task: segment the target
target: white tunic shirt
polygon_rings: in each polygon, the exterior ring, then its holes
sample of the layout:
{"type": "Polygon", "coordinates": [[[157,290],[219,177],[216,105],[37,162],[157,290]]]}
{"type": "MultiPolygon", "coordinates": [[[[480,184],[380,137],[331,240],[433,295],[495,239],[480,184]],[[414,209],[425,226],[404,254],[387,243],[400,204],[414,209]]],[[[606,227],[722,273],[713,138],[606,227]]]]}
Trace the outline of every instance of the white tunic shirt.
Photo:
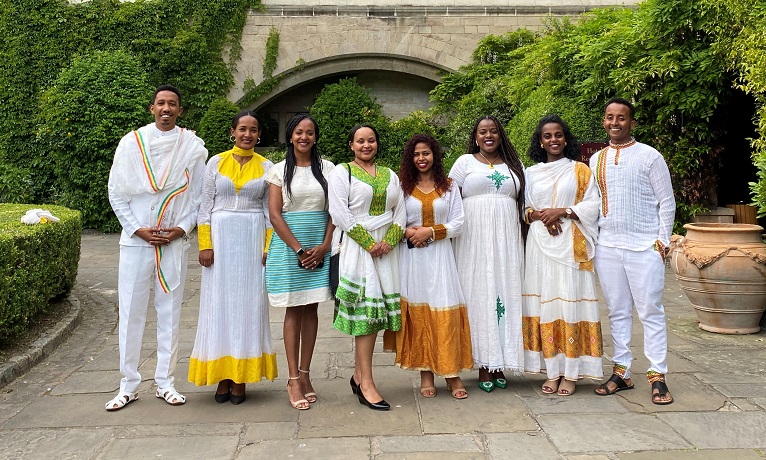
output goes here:
{"type": "Polygon", "coordinates": [[[610,147],[595,154],[590,160],[590,166],[595,174],[601,197],[598,244],[609,247],[638,251],[643,251],[652,247],[658,240],[668,247],[674,222],[675,204],[670,174],[664,159],[658,151],[646,144],[636,143],[632,146],[619,149],[619,157],[615,148],[610,147]],[[601,154],[605,156],[600,165],[601,154]]]}

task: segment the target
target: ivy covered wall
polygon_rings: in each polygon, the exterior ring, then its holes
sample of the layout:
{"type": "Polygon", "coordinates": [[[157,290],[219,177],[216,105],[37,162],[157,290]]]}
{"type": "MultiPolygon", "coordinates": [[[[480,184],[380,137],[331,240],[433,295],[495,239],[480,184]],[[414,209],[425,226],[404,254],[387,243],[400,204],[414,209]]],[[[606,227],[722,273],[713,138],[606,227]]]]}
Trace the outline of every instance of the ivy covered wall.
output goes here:
{"type": "MultiPolygon", "coordinates": [[[[162,83],[174,84],[183,92],[185,113],[179,123],[195,128],[200,121],[206,108],[217,98],[225,96],[233,82],[231,72],[239,59],[241,34],[249,9],[259,7],[260,0],[160,0],[125,2],[114,0],[94,0],[70,5],[66,0],[4,0],[0,6],[0,146],[0,184],[16,184],[12,186],[0,186],[0,202],[57,202],[65,193],[49,158],[74,153],[54,151],[65,147],[63,142],[56,142],[46,135],[53,114],[44,112],[54,106],[41,103],[43,94],[52,88],[62,71],[70,67],[75,59],[99,52],[123,52],[132,57],[145,77],[147,92],[124,104],[134,104],[145,109],[151,101],[151,89],[162,83]]],[[[67,90],[97,93],[118,98],[123,90],[116,81],[90,80],[81,87],[67,90]]],[[[85,131],[99,121],[86,117],[69,117],[61,121],[72,125],[72,129],[63,132],[85,131]]],[[[91,220],[90,205],[85,203],[74,207],[84,209],[82,225],[109,228],[100,215],[91,220]]],[[[112,150],[125,132],[138,126],[113,126],[102,136],[113,140],[112,150]]],[[[65,178],[63,182],[86,182],[94,177],[65,178]]],[[[80,149],[102,149],[102,145],[81,144],[80,149]]],[[[125,107],[125,112],[133,112],[134,107],[125,107]]],[[[78,168],[78,175],[89,173],[78,168]]],[[[83,106],[81,113],[91,112],[83,106]]]]}

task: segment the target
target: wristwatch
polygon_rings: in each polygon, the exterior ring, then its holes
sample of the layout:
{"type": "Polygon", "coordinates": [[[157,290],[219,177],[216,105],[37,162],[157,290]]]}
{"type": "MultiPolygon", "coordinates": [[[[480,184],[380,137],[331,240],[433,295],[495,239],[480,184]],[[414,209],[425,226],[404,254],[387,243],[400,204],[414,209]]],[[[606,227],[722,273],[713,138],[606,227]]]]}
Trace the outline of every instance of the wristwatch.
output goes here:
{"type": "Polygon", "coordinates": [[[301,246],[296,252],[297,256],[302,256],[305,252],[305,251],[301,246]]]}
{"type": "Polygon", "coordinates": [[[567,218],[571,218],[571,216],[573,212],[571,208],[566,208],[565,210],[566,216],[567,218]]]}

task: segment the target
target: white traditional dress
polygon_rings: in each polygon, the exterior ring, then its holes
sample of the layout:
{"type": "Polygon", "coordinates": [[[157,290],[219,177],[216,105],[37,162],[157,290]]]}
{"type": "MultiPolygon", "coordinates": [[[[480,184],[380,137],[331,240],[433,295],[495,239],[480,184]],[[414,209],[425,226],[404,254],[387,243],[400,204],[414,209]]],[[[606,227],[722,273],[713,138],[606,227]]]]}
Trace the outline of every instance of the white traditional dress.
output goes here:
{"type": "Polygon", "coordinates": [[[540,372],[544,364],[549,379],[557,379],[562,376],[569,380],[576,380],[583,377],[599,378],[603,376],[602,358],[603,348],[598,300],[596,294],[593,263],[598,226],[599,195],[591,170],[584,164],[565,158],[549,163],[539,163],[526,169],[525,208],[538,211],[547,208],[571,208],[580,220],[563,218],[559,235],[551,236],[542,221],[532,221],[527,238],[523,298],[523,321],[525,356],[525,371],[540,372]]]}
{"type": "Polygon", "coordinates": [[[466,301],[470,323],[474,366],[488,368],[490,372],[508,369],[520,373],[523,369],[523,349],[521,315],[521,294],[523,266],[523,247],[517,203],[520,182],[504,163],[491,167],[475,159],[473,155],[466,154],[457,159],[449,175],[462,192],[465,221],[462,234],[455,240],[455,251],[459,279],[466,301]]]}
{"type": "Polygon", "coordinates": [[[462,232],[464,217],[462,201],[456,185],[440,195],[435,189],[426,194],[416,186],[405,200],[407,215],[407,227],[418,226],[433,227],[434,241],[424,248],[409,248],[405,242],[400,247],[402,329],[396,334],[396,363],[400,368],[433,372],[439,376],[447,378],[456,377],[462,371],[470,370],[473,365],[470,330],[467,311],[459,281],[451,240],[462,232]]]}
{"type": "MultiPolygon", "coordinates": [[[[285,169],[285,160],[273,166],[266,176],[266,181],[281,188],[283,204],[282,215],[292,233],[305,249],[321,245],[324,239],[329,217],[328,206],[322,186],[313,175],[310,166],[296,167],[291,183],[291,196],[284,185],[285,169]]],[[[278,235],[274,235],[270,245],[266,268],[266,281],[270,305],[276,307],[285,307],[305,305],[332,300],[329,286],[329,263],[330,253],[326,254],[323,267],[311,270],[300,267],[298,257],[293,249],[287,246],[278,235]]],[[[322,160],[322,174],[327,180],[335,166],[330,161],[322,160]]]]}
{"type": "Polygon", "coordinates": [[[388,168],[376,166],[376,175],[372,176],[354,163],[336,166],[330,178],[329,188],[330,214],[334,223],[344,234],[340,256],[339,269],[340,281],[336,296],[339,302],[338,313],[333,324],[336,329],[355,336],[373,334],[381,330],[399,331],[401,324],[398,251],[393,250],[382,257],[373,259],[368,252],[377,242],[386,241],[393,249],[401,239],[406,222],[406,211],[398,177],[388,168]]]}
{"type": "Polygon", "coordinates": [[[277,377],[276,355],[272,347],[269,320],[269,314],[262,257],[272,232],[268,209],[268,184],[263,177],[273,165],[269,160],[248,150],[236,148],[215,156],[208,162],[198,220],[200,249],[214,249],[214,263],[209,267],[202,267],[199,318],[194,348],[190,360],[189,381],[199,386],[211,385],[228,378],[237,383],[257,382],[264,378],[271,380],[277,377]],[[245,156],[254,155],[243,167],[233,158],[233,154],[245,156]]]}

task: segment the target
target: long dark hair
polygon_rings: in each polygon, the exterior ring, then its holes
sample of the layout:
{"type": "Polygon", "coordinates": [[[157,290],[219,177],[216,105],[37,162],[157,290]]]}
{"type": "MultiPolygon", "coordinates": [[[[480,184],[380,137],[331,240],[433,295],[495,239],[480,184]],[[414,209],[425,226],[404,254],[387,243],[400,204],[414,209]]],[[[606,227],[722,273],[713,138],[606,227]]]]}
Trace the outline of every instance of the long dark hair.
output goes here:
{"type": "Polygon", "coordinates": [[[489,120],[495,123],[499,133],[500,140],[499,153],[502,160],[515,175],[514,184],[515,186],[518,179],[517,196],[517,208],[520,222],[524,225],[524,204],[525,182],[523,166],[517,152],[511,143],[502,125],[498,119],[491,115],[486,115],[479,118],[476,122],[471,133],[467,154],[477,154],[480,150],[476,140],[477,132],[479,124],[485,120],[489,120]]]}
{"type": "Polygon", "coordinates": [[[439,144],[432,136],[425,134],[416,134],[407,142],[402,156],[399,173],[401,187],[405,195],[411,195],[417,183],[419,172],[414,163],[414,154],[417,144],[422,143],[428,145],[433,154],[432,170],[433,174],[434,184],[438,194],[442,195],[450,188],[450,182],[445,173],[443,165],[443,156],[439,144]]]}
{"type": "Polygon", "coordinates": [[[577,159],[580,154],[579,148],[577,142],[568,125],[558,114],[550,114],[545,116],[539,121],[531,138],[531,142],[528,151],[528,156],[534,161],[538,163],[543,162],[547,162],[547,153],[542,146],[542,130],[545,125],[551,123],[561,125],[564,135],[566,144],[563,150],[564,157],[573,160],[577,159]]]}
{"type": "MultiPolygon", "coordinates": [[[[318,125],[315,120],[307,114],[303,113],[295,116],[286,126],[286,140],[287,150],[285,160],[285,170],[284,181],[287,191],[288,196],[292,197],[291,184],[295,171],[296,165],[296,161],[293,144],[291,142],[292,135],[298,124],[303,120],[308,119],[313,123],[316,140],[318,142],[320,134],[318,125]]],[[[317,146],[316,141],[311,148],[311,170],[314,177],[321,185],[324,193],[325,201],[327,203],[328,189],[327,181],[322,173],[322,161],[317,146]]]]}

